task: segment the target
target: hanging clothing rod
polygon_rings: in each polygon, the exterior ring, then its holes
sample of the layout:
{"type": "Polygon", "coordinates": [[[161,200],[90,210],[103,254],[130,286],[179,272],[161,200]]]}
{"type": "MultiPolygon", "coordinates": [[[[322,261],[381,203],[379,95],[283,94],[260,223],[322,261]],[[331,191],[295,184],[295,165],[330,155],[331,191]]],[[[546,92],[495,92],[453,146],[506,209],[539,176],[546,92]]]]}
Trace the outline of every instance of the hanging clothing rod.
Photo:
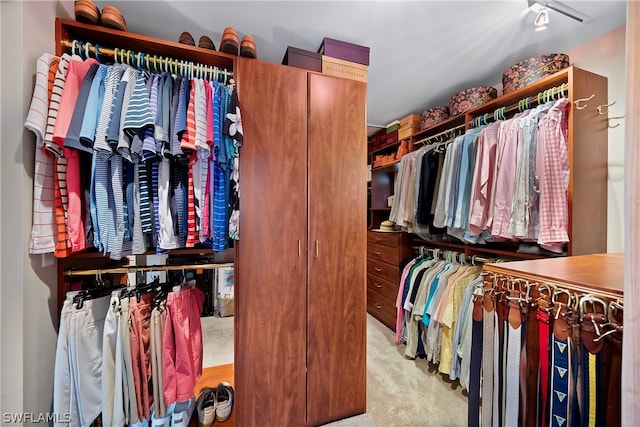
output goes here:
{"type": "Polygon", "coordinates": [[[421,144],[426,142],[437,137],[460,129],[463,129],[467,126],[464,124],[450,128],[446,130],[422,139],[417,141],[412,144],[414,145],[421,144]]]}
{"type": "MultiPolygon", "coordinates": [[[[415,251],[421,252],[425,250],[435,256],[447,252],[462,254],[464,255],[464,253],[450,249],[445,249],[431,248],[424,246],[414,246],[411,248],[415,251]]],[[[495,262],[495,260],[475,255],[472,255],[470,258],[476,262],[486,263],[495,262]]]]}
{"type": "Polygon", "coordinates": [[[113,58],[115,62],[119,62],[125,64],[138,68],[144,68],[150,72],[169,72],[191,78],[204,78],[208,76],[210,81],[212,79],[218,80],[223,76],[225,83],[233,78],[233,72],[216,66],[210,66],[190,61],[155,55],[124,49],[117,48],[113,49],[102,47],[98,44],[94,45],[88,42],[63,40],[60,43],[75,53],[88,58],[92,52],[94,57],[105,56],[113,58]]]}
{"type": "Polygon", "coordinates": [[[228,267],[233,267],[234,263],[211,263],[207,264],[196,264],[174,265],[135,266],[100,269],[78,270],[71,270],[64,272],[65,276],[86,276],[100,274],[121,274],[152,271],[178,271],[190,269],[197,269],[210,270],[228,267]]]}
{"type": "Polygon", "coordinates": [[[567,96],[566,92],[568,91],[568,83],[564,83],[559,86],[548,89],[538,93],[537,95],[524,98],[513,104],[506,107],[497,108],[492,114],[487,113],[476,117],[469,123],[472,127],[477,127],[483,124],[487,124],[490,119],[496,121],[499,119],[505,120],[505,114],[515,111],[524,111],[531,108],[534,105],[541,105],[551,101],[556,100],[556,96],[565,97],[567,96]]]}

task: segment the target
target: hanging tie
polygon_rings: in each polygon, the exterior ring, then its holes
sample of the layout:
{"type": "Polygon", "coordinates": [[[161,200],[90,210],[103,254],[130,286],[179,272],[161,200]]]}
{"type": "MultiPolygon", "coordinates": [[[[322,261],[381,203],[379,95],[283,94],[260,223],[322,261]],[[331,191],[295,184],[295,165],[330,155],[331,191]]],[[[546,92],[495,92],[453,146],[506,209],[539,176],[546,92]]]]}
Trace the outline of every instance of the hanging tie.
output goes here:
{"type": "Polygon", "coordinates": [[[550,400],[550,420],[549,425],[552,427],[567,427],[569,424],[569,410],[571,379],[572,354],[570,333],[571,329],[568,320],[568,309],[566,304],[562,303],[556,303],[554,309],[554,321],[551,341],[552,345],[551,351],[550,400]]]}

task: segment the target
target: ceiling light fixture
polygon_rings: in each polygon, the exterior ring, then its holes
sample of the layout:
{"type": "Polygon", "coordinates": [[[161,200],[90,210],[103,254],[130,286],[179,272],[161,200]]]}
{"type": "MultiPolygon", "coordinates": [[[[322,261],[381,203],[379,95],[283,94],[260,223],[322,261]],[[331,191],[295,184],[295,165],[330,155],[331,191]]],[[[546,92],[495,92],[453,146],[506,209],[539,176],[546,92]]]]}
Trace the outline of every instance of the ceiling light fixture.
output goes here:
{"type": "MultiPolygon", "coordinates": [[[[550,9],[575,20],[581,23],[584,22],[584,19],[576,14],[576,13],[580,14],[580,12],[565,5],[564,5],[558,1],[534,0],[527,0],[528,4],[529,10],[536,12],[538,15],[536,22],[540,17],[540,11],[543,9],[550,9]]],[[[547,22],[548,20],[548,14],[547,16],[547,22]]]]}
{"type": "Polygon", "coordinates": [[[534,22],[535,31],[540,31],[544,30],[548,27],[549,23],[549,13],[548,9],[543,7],[539,10],[536,18],[534,22]]]}

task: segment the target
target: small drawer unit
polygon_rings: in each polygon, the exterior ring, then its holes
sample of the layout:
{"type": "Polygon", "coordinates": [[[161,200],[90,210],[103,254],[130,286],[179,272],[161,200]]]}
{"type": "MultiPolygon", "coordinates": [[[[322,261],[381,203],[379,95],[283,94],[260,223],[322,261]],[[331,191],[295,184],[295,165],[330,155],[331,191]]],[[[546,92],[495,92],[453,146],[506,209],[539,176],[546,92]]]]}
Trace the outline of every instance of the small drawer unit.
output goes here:
{"type": "Polygon", "coordinates": [[[390,329],[395,330],[396,316],[396,301],[401,273],[400,263],[412,255],[407,233],[389,233],[368,231],[367,260],[367,311],[390,329]]]}

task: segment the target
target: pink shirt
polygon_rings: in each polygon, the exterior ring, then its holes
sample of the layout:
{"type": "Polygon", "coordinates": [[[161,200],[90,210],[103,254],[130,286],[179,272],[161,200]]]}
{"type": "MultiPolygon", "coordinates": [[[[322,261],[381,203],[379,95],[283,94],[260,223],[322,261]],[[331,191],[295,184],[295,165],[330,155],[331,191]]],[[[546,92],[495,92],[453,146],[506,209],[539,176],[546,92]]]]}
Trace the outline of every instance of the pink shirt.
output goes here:
{"type": "Polygon", "coordinates": [[[468,227],[469,232],[474,235],[479,235],[485,230],[489,212],[489,204],[494,177],[494,173],[496,158],[496,153],[498,142],[498,134],[499,133],[501,120],[490,125],[482,131],[479,137],[477,154],[472,183],[468,227]]]}
{"type": "Polygon", "coordinates": [[[503,144],[498,143],[502,148],[502,152],[498,154],[497,173],[495,176],[496,185],[494,195],[493,224],[491,231],[492,236],[510,240],[512,236],[509,232],[509,226],[512,207],[512,202],[515,186],[519,125],[521,116],[512,119],[505,123],[506,127],[506,138],[503,144]]]}
{"type": "Polygon", "coordinates": [[[539,206],[539,212],[540,230],[537,242],[542,245],[550,245],[549,249],[557,251],[561,250],[556,245],[569,242],[568,231],[568,198],[567,194],[570,174],[567,139],[568,129],[568,120],[567,113],[569,102],[565,97],[549,110],[546,116],[540,120],[538,125],[536,170],[538,175],[540,189],[539,206]]]}

